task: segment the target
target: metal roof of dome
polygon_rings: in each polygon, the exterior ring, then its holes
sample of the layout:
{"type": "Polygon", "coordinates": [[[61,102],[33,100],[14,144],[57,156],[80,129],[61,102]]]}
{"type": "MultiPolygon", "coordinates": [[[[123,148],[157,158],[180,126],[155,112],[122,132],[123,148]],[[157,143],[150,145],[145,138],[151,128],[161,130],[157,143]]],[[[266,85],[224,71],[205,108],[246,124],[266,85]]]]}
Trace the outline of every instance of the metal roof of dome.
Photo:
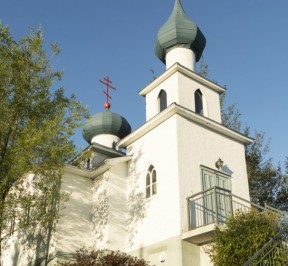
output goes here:
{"type": "Polygon", "coordinates": [[[165,57],[168,50],[175,46],[178,47],[186,47],[193,50],[196,56],[196,61],[199,61],[206,44],[206,40],[205,37],[198,27],[193,21],[188,18],[184,11],[180,2],[180,0],[176,0],[172,14],[166,22],[160,29],[158,33],[156,42],[155,47],[155,53],[160,60],[165,64],[165,57]]]}
{"type": "Polygon", "coordinates": [[[108,109],[107,109],[103,112],[97,113],[93,115],[88,119],[85,122],[83,127],[82,134],[85,140],[90,144],[93,137],[94,137],[101,134],[109,134],[117,136],[121,139],[131,133],[131,127],[127,120],[121,116],[115,113],[113,113],[108,109]]]}

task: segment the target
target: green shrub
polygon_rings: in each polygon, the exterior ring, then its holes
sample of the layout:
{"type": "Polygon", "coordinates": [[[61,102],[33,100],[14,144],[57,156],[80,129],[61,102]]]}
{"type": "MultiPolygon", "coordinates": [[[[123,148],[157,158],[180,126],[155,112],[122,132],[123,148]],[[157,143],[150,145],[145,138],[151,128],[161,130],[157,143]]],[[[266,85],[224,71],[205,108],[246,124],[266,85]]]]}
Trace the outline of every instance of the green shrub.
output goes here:
{"type": "Polygon", "coordinates": [[[266,212],[260,212],[252,209],[250,212],[244,212],[246,213],[238,212],[235,216],[228,218],[227,224],[224,230],[217,227],[214,236],[213,243],[208,251],[211,259],[215,266],[221,266],[242,265],[253,256],[256,252],[260,250],[264,244],[268,242],[272,238],[280,231],[280,224],[278,215],[276,213],[266,212]]]}

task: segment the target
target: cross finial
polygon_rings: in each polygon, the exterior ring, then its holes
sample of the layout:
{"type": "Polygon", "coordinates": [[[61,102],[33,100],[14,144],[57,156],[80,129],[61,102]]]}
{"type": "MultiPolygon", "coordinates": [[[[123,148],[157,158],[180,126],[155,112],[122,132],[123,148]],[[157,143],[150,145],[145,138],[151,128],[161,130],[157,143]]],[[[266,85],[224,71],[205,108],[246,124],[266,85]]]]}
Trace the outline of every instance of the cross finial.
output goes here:
{"type": "Polygon", "coordinates": [[[106,109],[110,109],[111,106],[109,102],[109,98],[111,100],[112,98],[109,93],[109,89],[117,90],[116,89],[116,88],[111,85],[112,83],[112,82],[109,78],[109,76],[107,76],[103,78],[103,82],[102,80],[98,80],[105,85],[106,85],[106,91],[103,91],[103,92],[106,96],[106,101],[104,105],[105,110],[106,109]]]}

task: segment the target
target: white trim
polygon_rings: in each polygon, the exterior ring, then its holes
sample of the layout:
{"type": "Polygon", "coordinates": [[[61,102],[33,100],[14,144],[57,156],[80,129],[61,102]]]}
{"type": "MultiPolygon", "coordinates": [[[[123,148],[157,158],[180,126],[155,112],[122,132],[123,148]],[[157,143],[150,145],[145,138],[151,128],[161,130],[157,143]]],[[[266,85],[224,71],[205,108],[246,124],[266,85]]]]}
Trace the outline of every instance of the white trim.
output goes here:
{"type": "Polygon", "coordinates": [[[178,63],[175,63],[161,75],[149,84],[143,89],[138,93],[142,96],[144,96],[147,94],[156,87],[172,75],[176,73],[177,72],[181,73],[202,84],[217,92],[221,94],[227,90],[224,87],[220,86],[213,82],[199,75],[193,71],[183,66],[178,63]]]}

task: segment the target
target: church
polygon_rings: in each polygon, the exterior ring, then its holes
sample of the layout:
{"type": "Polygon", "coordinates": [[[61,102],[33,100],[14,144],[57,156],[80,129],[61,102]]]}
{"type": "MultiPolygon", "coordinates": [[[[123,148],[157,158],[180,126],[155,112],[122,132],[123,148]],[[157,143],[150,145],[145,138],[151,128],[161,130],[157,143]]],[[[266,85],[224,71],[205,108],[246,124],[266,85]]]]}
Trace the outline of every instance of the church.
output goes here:
{"type": "MultiPolygon", "coordinates": [[[[76,250],[82,247],[92,247],[98,249],[119,250],[146,260],[156,266],[204,266],[212,265],[206,250],[211,241],[215,225],[224,225],[228,216],[241,206],[249,207],[249,192],[245,156],[245,145],[252,143],[252,139],[224,126],[221,121],[220,95],[225,92],[225,88],[195,73],[195,65],[200,59],[206,43],[205,37],[199,28],[185,13],[180,0],[176,0],[172,13],[164,25],[159,29],[154,48],[156,56],[166,65],[166,70],[138,93],[146,99],[146,122],[140,127],[132,132],[129,123],[124,117],[110,111],[110,102],[105,103],[105,110],[90,117],[83,126],[83,136],[89,146],[85,149],[65,167],[61,190],[69,195],[69,199],[64,204],[50,248],[51,256],[50,265],[57,265],[57,262],[73,258],[76,250]]],[[[104,81],[108,89],[110,80],[107,76],[104,81]]]]}

